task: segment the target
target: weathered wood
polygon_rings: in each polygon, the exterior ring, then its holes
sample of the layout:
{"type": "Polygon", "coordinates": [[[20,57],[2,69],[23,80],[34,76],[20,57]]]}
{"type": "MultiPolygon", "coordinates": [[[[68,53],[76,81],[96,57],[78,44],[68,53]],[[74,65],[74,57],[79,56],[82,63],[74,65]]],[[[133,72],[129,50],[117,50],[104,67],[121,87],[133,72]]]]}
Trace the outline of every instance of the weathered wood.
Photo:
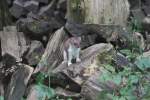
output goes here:
{"type": "Polygon", "coordinates": [[[14,74],[13,74],[10,82],[5,93],[5,100],[21,100],[22,97],[25,91],[25,89],[29,79],[30,79],[31,75],[33,71],[33,68],[27,65],[22,64],[18,65],[19,69],[14,72],[14,74]]]}
{"type": "Polygon", "coordinates": [[[4,96],[4,86],[1,80],[0,81],[0,96],[4,96]]]}
{"type": "Polygon", "coordinates": [[[44,53],[39,63],[34,72],[38,72],[38,71],[42,69],[40,68],[46,68],[47,71],[47,68],[51,68],[50,69],[54,68],[59,65],[62,61],[63,60],[62,57],[62,48],[63,44],[67,37],[67,36],[64,31],[62,27],[61,29],[57,30],[51,38],[50,38],[44,53]]]}
{"type": "Polygon", "coordinates": [[[37,1],[40,3],[48,4],[49,0],[34,0],[37,1]]]}
{"type": "Polygon", "coordinates": [[[35,88],[35,86],[31,86],[30,90],[27,97],[27,100],[38,100],[38,92],[35,88]]]}
{"type": "Polygon", "coordinates": [[[34,13],[38,13],[37,12],[39,6],[39,2],[35,1],[27,1],[26,3],[25,1],[24,7],[25,9],[34,13]]]}
{"type": "Polygon", "coordinates": [[[150,25],[150,16],[148,16],[144,18],[142,22],[143,29],[146,31],[150,32],[150,27],[149,29],[150,25]]]}
{"type": "Polygon", "coordinates": [[[13,5],[10,9],[11,16],[12,14],[15,18],[19,18],[20,16],[25,14],[26,12],[24,8],[24,4],[21,2],[17,0],[16,0],[13,2],[13,5]]]}
{"type": "Polygon", "coordinates": [[[0,32],[1,45],[2,51],[2,56],[8,53],[9,55],[10,53],[10,55],[15,57],[17,61],[21,61],[22,59],[22,57],[24,53],[27,49],[28,48],[26,40],[24,34],[20,32],[19,33],[15,31],[15,30],[13,27],[11,31],[11,28],[8,27],[8,28],[5,28],[4,27],[4,31],[0,32]],[[9,29],[8,31],[7,29],[9,28],[9,29]]]}
{"type": "Polygon", "coordinates": [[[52,16],[53,14],[52,10],[53,12],[55,8],[58,0],[52,0],[52,2],[48,5],[41,8],[39,12],[39,15],[45,15],[52,16]]]}
{"type": "Polygon", "coordinates": [[[30,48],[26,56],[25,57],[25,58],[27,61],[29,65],[37,65],[40,60],[42,55],[44,52],[44,48],[43,44],[39,41],[33,40],[35,41],[31,41],[30,48]]]}
{"type": "Polygon", "coordinates": [[[86,100],[99,100],[98,97],[98,96],[103,89],[102,88],[101,83],[100,85],[99,80],[100,72],[95,72],[95,74],[94,74],[84,83],[82,87],[81,94],[85,99],[86,97],[86,100]]]}
{"type": "Polygon", "coordinates": [[[126,25],[128,16],[129,16],[129,5],[128,0],[96,0],[68,0],[68,19],[72,20],[79,23],[97,24],[109,24],[122,25],[126,25]]]}
{"type": "Polygon", "coordinates": [[[57,73],[62,73],[66,75],[72,80],[80,85],[86,80],[86,77],[84,75],[84,71],[91,67],[98,67],[94,65],[96,64],[97,66],[97,62],[98,56],[99,55],[105,52],[111,52],[113,49],[112,45],[108,44],[103,44],[103,43],[101,44],[97,44],[90,47],[86,49],[81,52],[81,62],[79,63],[75,63],[71,65],[68,67],[66,63],[64,62],[58,66],[54,71],[53,69],[53,74],[54,72],[57,76],[57,73]]]}
{"type": "Polygon", "coordinates": [[[12,21],[11,17],[10,16],[9,8],[7,2],[7,0],[0,0],[0,30],[2,30],[4,26],[10,25],[12,21]]]}
{"type": "Polygon", "coordinates": [[[75,93],[75,92],[68,91],[59,87],[55,89],[56,95],[64,99],[68,99],[68,97],[72,98],[74,100],[79,100],[81,98],[79,93],[75,93]]]}

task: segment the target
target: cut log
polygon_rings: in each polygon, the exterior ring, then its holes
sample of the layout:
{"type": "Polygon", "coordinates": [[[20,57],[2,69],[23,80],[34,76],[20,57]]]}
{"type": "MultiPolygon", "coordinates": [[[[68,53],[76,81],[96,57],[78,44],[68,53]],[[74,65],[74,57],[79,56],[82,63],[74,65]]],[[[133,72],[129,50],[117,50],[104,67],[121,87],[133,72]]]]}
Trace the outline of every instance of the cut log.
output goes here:
{"type": "Polygon", "coordinates": [[[35,41],[31,41],[30,49],[29,50],[26,56],[25,57],[25,58],[27,61],[29,65],[37,65],[40,60],[41,57],[44,52],[44,48],[42,43],[39,41],[33,40],[35,41]]]}
{"type": "Polygon", "coordinates": [[[148,0],[144,0],[146,5],[149,6],[150,6],[150,1],[148,0]]]}
{"type": "Polygon", "coordinates": [[[21,2],[17,0],[15,0],[13,3],[13,5],[10,9],[10,11],[11,15],[12,15],[16,18],[18,18],[22,15],[26,14],[26,11],[24,9],[24,4],[21,2]]]}
{"type": "Polygon", "coordinates": [[[57,30],[51,38],[50,38],[45,51],[38,65],[35,70],[35,72],[39,72],[38,71],[42,69],[40,68],[46,68],[47,71],[47,67],[51,69],[56,67],[57,66],[61,63],[63,59],[62,58],[62,48],[63,44],[67,37],[67,36],[64,31],[62,27],[61,29],[57,30]]]}
{"type": "Polygon", "coordinates": [[[150,6],[145,6],[144,5],[143,10],[146,15],[146,16],[150,15],[150,9],[149,11],[150,7],[150,6]]]}
{"type": "Polygon", "coordinates": [[[55,18],[51,18],[50,20],[43,20],[39,19],[39,16],[32,16],[32,19],[31,17],[29,18],[22,19],[18,20],[17,24],[18,28],[18,30],[25,33],[26,35],[31,37],[35,39],[35,38],[39,40],[43,38],[42,37],[43,35],[47,35],[53,31],[51,30],[54,30],[60,28],[62,25],[59,24],[59,22],[57,22],[55,18]]]}
{"type": "Polygon", "coordinates": [[[136,9],[140,9],[141,4],[141,0],[127,0],[129,1],[131,10],[136,9]]]}
{"type": "Polygon", "coordinates": [[[65,99],[65,100],[69,98],[72,98],[74,100],[80,100],[80,94],[79,93],[75,93],[70,91],[68,91],[59,87],[55,89],[56,95],[60,97],[61,98],[65,99]]]}
{"type": "Polygon", "coordinates": [[[21,64],[19,64],[18,67],[19,67],[17,71],[16,69],[16,73],[15,71],[14,74],[13,74],[10,82],[5,93],[5,100],[21,100],[23,95],[25,91],[25,89],[29,79],[30,79],[31,75],[33,71],[33,68],[27,65],[21,64]]]}
{"type": "Polygon", "coordinates": [[[99,80],[100,72],[95,72],[95,74],[90,77],[83,85],[82,87],[81,94],[85,99],[86,97],[86,100],[99,100],[98,97],[98,96],[103,89],[102,88],[101,83],[100,85],[99,80]]]}
{"type": "Polygon", "coordinates": [[[39,2],[33,1],[27,1],[26,3],[25,1],[24,7],[25,9],[34,13],[36,13],[38,9],[39,5],[39,2]]]}
{"type": "Polygon", "coordinates": [[[84,37],[87,37],[88,33],[90,36],[90,34],[94,35],[95,34],[99,39],[99,42],[105,42],[101,40],[100,39],[102,39],[108,42],[112,41],[115,42],[113,41],[118,41],[118,39],[122,40],[120,39],[125,38],[126,40],[128,39],[127,37],[128,35],[123,33],[125,33],[125,30],[122,29],[124,28],[118,25],[106,25],[90,24],[78,24],[74,22],[70,21],[68,21],[65,26],[65,30],[70,34],[73,36],[80,36],[84,35],[84,37]]]}
{"type": "Polygon", "coordinates": [[[67,0],[59,0],[57,4],[57,9],[59,9],[63,11],[66,11],[67,4],[67,0]]]}
{"type": "Polygon", "coordinates": [[[48,16],[52,16],[53,14],[53,12],[56,7],[57,1],[59,0],[52,0],[52,1],[49,5],[45,6],[40,9],[39,14],[39,15],[43,16],[42,15],[46,16],[45,15],[48,17],[48,16]]]}
{"type": "Polygon", "coordinates": [[[101,43],[103,44],[97,44],[90,47],[86,49],[81,52],[81,62],[79,63],[75,63],[71,65],[68,68],[67,63],[64,62],[58,66],[54,71],[53,69],[53,73],[55,73],[55,75],[63,73],[64,74],[79,85],[81,86],[83,83],[87,78],[85,74],[89,74],[89,77],[98,66],[97,63],[100,62],[104,62],[104,60],[102,61],[98,61],[99,57],[98,59],[99,55],[100,55],[107,52],[109,55],[109,53],[111,54],[113,50],[113,46],[109,44],[105,44],[101,43]],[[94,70],[88,73],[85,73],[90,69],[94,70]]]}
{"type": "Polygon", "coordinates": [[[48,4],[49,0],[34,0],[40,3],[48,4]]]}
{"type": "Polygon", "coordinates": [[[68,3],[67,10],[68,10],[67,14],[67,18],[74,21],[75,22],[81,23],[96,24],[106,24],[111,25],[109,24],[122,25],[126,25],[128,16],[129,16],[130,11],[129,8],[130,7],[129,4],[128,0],[96,0],[69,0],[67,1],[68,3]]]}
{"type": "Polygon", "coordinates": [[[0,96],[4,96],[4,86],[1,80],[0,81],[0,96]]]}
{"type": "Polygon", "coordinates": [[[5,79],[6,80],[10,80],[4,77],[7,77],[5,76],[12,75],[12,73],[18,68],[14,65],[16,65],[16,58],[8,54],[5,54],[2,58],[2,62],[0,62],[1,65],[0,66],[1,66],[0,71],[0,75],[1,73],[0,81],[1,79],[4,80],[5,79]]]}
{"type": "Polygon", "coordinates": [[[28,100],[38,100],[38,95],[39,95],[37,90],[36,90],[34,86],[31,86],[31,88],[28,94],[27,99],[28,100]]]}
{"type": "Polygon", "coordinates": [[[27,44],[24,34],[20,32],[20,33],[17,32],[13,30],[10,30],[6,32],[6,30],[10,27],[6,28],[5,29],[5,30],[1,32],[0,31],[1,44],[2,52],[2,56],[6,54],[10,54],[11,56],[15,57],[18,62],[21,61],[22,61],[22,57],[23,55],[26,51],[28,47],[27,44]]]}
{"type": "Polygon", "coordinates": [[[144,18],[142,22],[143,29],[146,31],[150,32],[150,27],[149,29],[150,25],[150,16],[148,16],[144,18]]]}

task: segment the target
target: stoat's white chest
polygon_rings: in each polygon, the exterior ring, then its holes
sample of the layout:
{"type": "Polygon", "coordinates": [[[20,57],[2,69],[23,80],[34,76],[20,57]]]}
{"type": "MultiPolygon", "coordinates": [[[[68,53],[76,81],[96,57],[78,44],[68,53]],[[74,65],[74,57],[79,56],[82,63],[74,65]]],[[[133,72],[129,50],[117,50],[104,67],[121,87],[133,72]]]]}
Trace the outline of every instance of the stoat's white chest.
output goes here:
{"type": "Polygon", "coordinates": [[[75,58],[76,58],[80,51],[80,48],[75,47],[74,45],[70,45],[68,49],[68,53],[72,53],[70,54],[75,58]]]}

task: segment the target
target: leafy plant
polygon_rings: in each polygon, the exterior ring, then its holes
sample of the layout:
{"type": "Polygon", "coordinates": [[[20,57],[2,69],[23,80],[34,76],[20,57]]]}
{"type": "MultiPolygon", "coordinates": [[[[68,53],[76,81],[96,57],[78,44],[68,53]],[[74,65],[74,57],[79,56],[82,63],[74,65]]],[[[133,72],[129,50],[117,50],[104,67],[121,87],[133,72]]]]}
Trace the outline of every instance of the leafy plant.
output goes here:
{"type": "Polygon", "coordinates": [[[4,100],[4,97],[2,96],[0,96],[0,100],[4,100]]]}
{"type": "Polygon", "coordinates": [[[55,93],[53,89],[49,87],[42,84],[39,84],[35,86],[36,91],[37,89],[38,95],[38,100],[46,100],[51,98],[55,96],[55,93]]]}
{"type": "Polygon", "coordinates": [[[133,51],[129,49],[123,49],[119,51],[126,56],[129,61],[134,61],[135,59],[135,58],[141,53],[133,51]]]}
{"type": "Polygon", "coordinates": [[[45,79],[47,76],[47,75],[43,73],[39,73],[36,77],[36,83],[38,84],[40,84],[38,83],[43,84],[45,79]]]}
{"type": "Polygon", "coordinates": [[[150,68],[150,57],[145,57],[142,56],[138,57],[136,61],[135,62],[135,63],[139,69],[141,69],[143,71],[149,68],[150,68]]]}
{"type": "Polygon", "coordinates": [[[142,75],[140,72],[133,72],[132,69],[127,67],[128,68],[126,68],[121,72],[111,72],[110,70],[104,69],[102,70],[102,74],[100,76],[100,82],[104,84],[107,84],[108,81],[112,81],[110,82],[114,84],[117,86],[117,89],[113,90],[111,94],[110,91],[105,90],[102,92],[101,93],[103,94],[100,94],[99,98],[106,98],[104,99],[100,99],[103,100],[137,100],[137,95],[134,95],[136,88],[136,86],[138,83],[140,79],[141,81],[142,75]]]}

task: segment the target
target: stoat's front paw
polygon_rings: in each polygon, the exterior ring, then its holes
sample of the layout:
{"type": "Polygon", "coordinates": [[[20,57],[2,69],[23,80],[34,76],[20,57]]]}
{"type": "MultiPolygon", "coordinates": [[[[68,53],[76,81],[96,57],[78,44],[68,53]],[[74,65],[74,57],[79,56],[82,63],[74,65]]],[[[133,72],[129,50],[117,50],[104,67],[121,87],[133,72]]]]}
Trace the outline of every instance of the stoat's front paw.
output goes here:
{"type": "Polygon", "coordinates": [[[81,62],[81,60],[82,59],[78,58],[77,57],[76,62],[81,62]]]}
{"type": "Polygon", "coordinates": [[[70,62],[68,62],[68,66],[69,66],[73,63],[70,62]]]}

